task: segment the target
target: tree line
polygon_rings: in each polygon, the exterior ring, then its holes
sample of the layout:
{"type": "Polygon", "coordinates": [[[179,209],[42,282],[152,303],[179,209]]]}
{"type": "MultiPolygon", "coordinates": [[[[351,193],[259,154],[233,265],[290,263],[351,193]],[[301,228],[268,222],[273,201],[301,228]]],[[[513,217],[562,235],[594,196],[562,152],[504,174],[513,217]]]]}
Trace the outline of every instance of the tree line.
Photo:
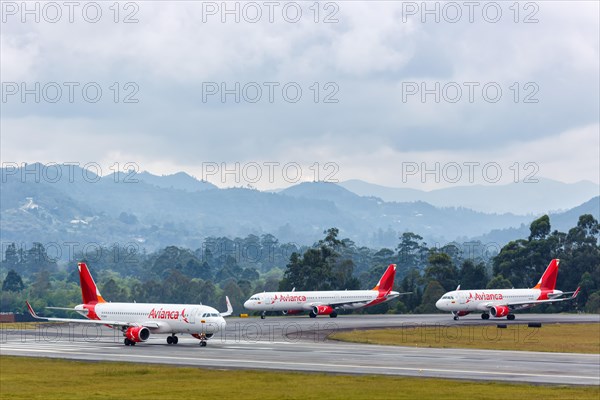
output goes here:
{"type": "MultiPolygon", "coordinates": [[[[537,307],[536,311],[575,311],[600,312],[600,269],[599,224],[590,214],[579,216],[578,224],[567,232],[552,231],[549,217],[545,215],[531,222],[529,238],[511,241],[500,248],[477,242],[429,245],[416,233],[406,232],[401,235],[395,248],[370,249],[340,237],[337,227],[326,230],[322,239],[310,246],[301,246],[291,243],[281,243],[272,235],[249,235],[244,238],[207,238],[197,250],[172,246],[150,253],[131,245],[95,246],[93,252],[80,252],[75,255],[76,260],[88,263],[103,296],[110,301],[201,303],[224,309],[224,295],[229,296],[236,310],[243,312],[243,303],[251,294],[262,291],[301,290],[365,289],[373,287],[387,266],[392,263],[397,264],[395,290],[412,293],[393,301],[358,311],[368,313],[423,313],[436,312],[435,301],[444,293],[460,285],[461,289],[533,287],[552,258],[562,259],[556,287],[569,292],[581,285],[581,292],[576,301],[537,307]]],[[[12,244],[7,245],[0,267],[2,282],[0,311],[25,311],[24,302],[28,298],[35,307],[75,305],[81,301],[78,274],[73,262],[65,267],[49,257],[43,244],[35,243],[27,250],[12,244]]]]}

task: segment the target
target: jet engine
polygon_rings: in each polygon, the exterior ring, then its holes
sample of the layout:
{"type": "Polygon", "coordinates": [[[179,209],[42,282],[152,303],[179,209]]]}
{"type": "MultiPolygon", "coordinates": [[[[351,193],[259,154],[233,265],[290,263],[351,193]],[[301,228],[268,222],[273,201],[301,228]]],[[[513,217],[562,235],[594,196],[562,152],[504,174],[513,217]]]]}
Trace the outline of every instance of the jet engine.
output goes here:
{"type": "Polygon", "coordinates": [[[510,310],[507,306],[503,306],[499,305],[500,306],[495,306],[490,309],[490,311],[491,315],[498,318],[503,317],[508,315],[510,310]]]}
{"type": "Polygon", "coordinates": [[[319,306],[315,306],[313,309],[313,313],[316,315],[329,315],[335,312],[333,308],[331,306],[325,305],[321,305],[319,306]]]}
{"type": "Polygon", "coordinates": [[[144,342],[149,339],[150,333],[150,332],[148,328],[144,327],[130,327],[126,330],[125,335],[125,337],[131,341],[134,342],[144,342]]]}

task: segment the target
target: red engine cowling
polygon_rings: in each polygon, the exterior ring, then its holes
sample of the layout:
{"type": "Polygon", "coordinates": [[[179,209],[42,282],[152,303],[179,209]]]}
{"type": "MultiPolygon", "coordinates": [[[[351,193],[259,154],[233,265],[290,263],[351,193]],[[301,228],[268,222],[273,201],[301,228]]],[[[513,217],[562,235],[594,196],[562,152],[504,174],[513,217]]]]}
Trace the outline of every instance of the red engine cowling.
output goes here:
{"type": "Polygon", "coordinates": [[[136,342],[144,342],[149,339],[150,333],[150,332],[148,328],[144,327],[131,327],[127,329],[125,333],[125,337],[130,340],[136,342]]]}
{"type": "Polygon", "coordinates": [[[329,315],[333,313],[335,311],[334,310],[331,306],[325,305],[321,305],[319,306],[315,306],[313,309],[313,313],[317,315],[329,315]]]}
{"type": "Polygon", "coordinates": [[[498,318],[503,317],[508,315],[510,310],[507,306],[495,306],[490,309],[490,312],[493,316],[498,318]]]}

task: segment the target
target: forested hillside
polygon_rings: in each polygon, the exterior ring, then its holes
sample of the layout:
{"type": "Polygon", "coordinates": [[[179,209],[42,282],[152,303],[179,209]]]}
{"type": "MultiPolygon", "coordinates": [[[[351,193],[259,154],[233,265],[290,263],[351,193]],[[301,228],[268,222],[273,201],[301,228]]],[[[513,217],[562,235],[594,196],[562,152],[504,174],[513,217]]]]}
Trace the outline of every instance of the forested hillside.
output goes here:
{"type": "Polygon", "coordinates": [[[551,219],[546,214],[530,223],[528,237],[510,242],[497,251],[495,247],[481,242],[458,243],[452,242],[442,246],[429,244],[417,233],[405,232],[398,239],[395,247],[374,249],[357,245],[350,239],[340,238],[338,228],[331,228],[323,232],[324,237],[309,247],[280,242],[274,235],[249,235],[243,238],[212,237],[205,240],[200,248],[193,249],[171,246],[149,253],[135,246],[94,247],[75,254],[65,267],[49,256],[47,249],[39,242],[25,249],[14,244],[6,246],[0,268],[2,287],[0,311],[24,311],[26,298],[36,307],[74,305],[81,302],[76,265],[76,261],[87,261],[104,297],[112,301],[203,303],[223,308],[225,294],[230,297],[236,312],[243,312],[243,303],[253,292],[283,290],[353,289],[373,287],[387,265],[395,262],[398,266],[395,285],[396,290],[413,294],[359,312],[422,313],[437,312],[433,303],[446,291],[452,290],[460,283],[462,289],[528,287],[534,286],[551,259],[561,258],[557,287],[569,292],[581,285],[581,293],[576,301],[537,307],[536,311],[552,310],[599,312],[600,303],[600,270],[599,223],[592,215],[584,214],[579,217],[578,223],[566,232],[551,229],[551,219]]]}

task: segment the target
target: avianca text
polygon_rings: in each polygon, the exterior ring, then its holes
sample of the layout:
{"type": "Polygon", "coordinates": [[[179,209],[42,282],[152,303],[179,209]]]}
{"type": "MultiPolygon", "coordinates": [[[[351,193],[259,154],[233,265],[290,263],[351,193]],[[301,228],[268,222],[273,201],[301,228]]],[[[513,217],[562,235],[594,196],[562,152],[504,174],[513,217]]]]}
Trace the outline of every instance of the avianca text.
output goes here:
{"type": "Polygon", "coordinates": [[[157,319],[168,319],[175,320],[179,319],[180,313],[179,311],[175,311],[163,310],[162,308],[158,310],[153,309],[149,312],[148,318],[157,319]]]}
{"type": "Polygon", "coordinates": [[[474,296],[471,292],[468,300],[476,300],[474,301],[483,300],[503,300],[503,295],[499,293],[475,293],[475,295],[474,296]]]}
{"type": "Polygon", "coordinates": [[[277,296],[276,294],[274,301],[285,302],[305,302],[306,300],[306,296],[300,295],[281,295],[277,296]]]}

